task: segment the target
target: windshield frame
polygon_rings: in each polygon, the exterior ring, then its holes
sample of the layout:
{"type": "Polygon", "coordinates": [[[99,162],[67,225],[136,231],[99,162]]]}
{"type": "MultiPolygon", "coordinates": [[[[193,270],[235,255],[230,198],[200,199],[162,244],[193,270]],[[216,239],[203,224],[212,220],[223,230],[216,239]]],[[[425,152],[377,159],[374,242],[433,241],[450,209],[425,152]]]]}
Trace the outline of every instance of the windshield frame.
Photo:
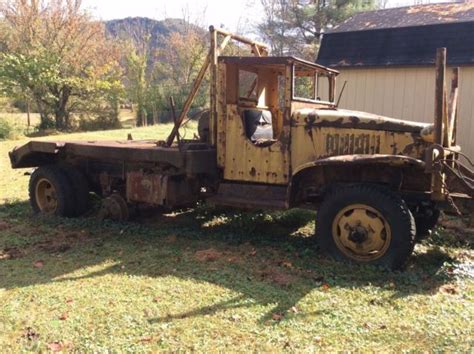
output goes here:
{"type": "Polygon", "coordinates": [[[292,79],[291,92],[292,101],[311,103],[313,103],[330,106],[336,106],[335,99],[336,75],[329,71],[306,64],[302,62],[295,62],[291,64],[292,79]],[[314,72],[313,80],[314,90],[314,99],[308,98],[300,97],[296,95],[296,77],[297,79],[296,70],[296,66],[302,66],[309,71],[314,72]],[[329,100],[323,100],[317,99],[317,93],[319,89],[319,84],[318,75],[320,75],[319,78],[324,77],[328,79],[328,94],[329,100]]]}

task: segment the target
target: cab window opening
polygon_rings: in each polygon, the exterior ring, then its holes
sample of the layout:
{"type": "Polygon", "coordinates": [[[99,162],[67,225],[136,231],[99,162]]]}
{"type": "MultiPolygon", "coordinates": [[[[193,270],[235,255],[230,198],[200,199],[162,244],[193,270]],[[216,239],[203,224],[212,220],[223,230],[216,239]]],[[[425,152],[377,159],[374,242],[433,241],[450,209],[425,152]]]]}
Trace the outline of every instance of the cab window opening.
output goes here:
{"type": "Polygon", "coordinates": [[[299,101],[305,101],[319,103],[332,103],[332,100],[330,96],[330,89],[332,85],[332,80],[335,80],[332,76],[311,67],[299,64],[293,66],[293,99],[299,101]]]}

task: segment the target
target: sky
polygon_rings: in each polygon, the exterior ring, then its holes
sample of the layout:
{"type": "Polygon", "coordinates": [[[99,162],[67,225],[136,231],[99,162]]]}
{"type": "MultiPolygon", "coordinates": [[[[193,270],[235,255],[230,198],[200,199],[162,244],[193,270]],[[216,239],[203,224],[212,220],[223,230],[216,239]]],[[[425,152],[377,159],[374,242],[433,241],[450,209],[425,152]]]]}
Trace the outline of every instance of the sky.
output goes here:
{"type": "MultiPolygon", "coordinates": [[[[143,0],[83,0],[84,7],[89,10],[98,18],[104,20],[119,19],[129,17],[147,17],[160,20],[166,18],[183,18],[185,13],[192,22],[196,22],[204,27],[211,25],[224,28],[228,30],[245,34],[251,34],[254,27],[264,15],[262,6],[260,0],[143,0]]],[[[413,4],[416,0],[388,0],[387,7],[392,7],[403,6],[413,4]]],[[[439,2],[439,0],[431,1],[432,2],[439,2]]]]}
{"type": "Polygon", "coordinates": [[[126,0],[83,0],[84,7],[89,10],[98,18],[104,20],[119,19],[127,17],[147,17],[160,20],[166,18],[184,18],[183,14],[189,15],[190,20],[199,24],[205,27],[212,25],[234,31],[238,31],[242,33],[249,32],[246,27],[250,27],[248,21],[252,21],[252,18],[263,16],[263,10],[259,0],[193,0],[126,0]]]}

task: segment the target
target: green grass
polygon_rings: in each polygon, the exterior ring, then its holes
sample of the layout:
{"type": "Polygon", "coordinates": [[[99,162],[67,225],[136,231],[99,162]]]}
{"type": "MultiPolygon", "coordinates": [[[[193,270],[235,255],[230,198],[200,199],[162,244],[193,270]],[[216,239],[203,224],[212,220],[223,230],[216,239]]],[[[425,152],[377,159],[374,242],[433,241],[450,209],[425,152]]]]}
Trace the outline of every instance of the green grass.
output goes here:
{"type": "MultiPolygon", "coordinates": [[[[320,255],[310,236],[314,227],[314,214],[306,211],[291,211],[283,213],[250,213],[214,210],[204,206],[167,215],[144,215],[129,223],[100,222],[91,215],[75,220],[34,217],[27,203],[27,177],[24,171],[10,170],[7,152],[24,141],[0,142],[0,313],[0,345],[2,352],[43,351],[56,350],[84,352],[147,352],[160,350],[217,352],[238,351],[315,351],[358,350],[385,351],[471,351],[473,346],[474,284],[472,277],[473,251],[464,235],[449,234],[441,229],[417,247],[406,272],[392,273],[369,267],[352,267],[334,262],[320,255]],[[466,274],[470,264],[471,278],[466,274]]],[[[56,136],[50,140],[125,138],[130,131],[134,138],[165,138],[169,126],[56,136]]]]}

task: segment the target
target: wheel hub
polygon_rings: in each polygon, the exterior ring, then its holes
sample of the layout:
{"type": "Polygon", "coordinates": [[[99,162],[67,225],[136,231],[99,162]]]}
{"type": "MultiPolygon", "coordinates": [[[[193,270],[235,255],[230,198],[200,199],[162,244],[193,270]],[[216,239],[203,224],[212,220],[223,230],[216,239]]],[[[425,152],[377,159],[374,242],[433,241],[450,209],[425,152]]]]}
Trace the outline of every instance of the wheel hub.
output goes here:
{"type": "Polygon", "coordinates": [[[339,250],[349,258],[359,261],[373,261],[383,256],[389,247],[391,239],[391,228],[384,216],[377,210],[367,205],[359,204],[354,204],[343,208],[336,216],[333,222],[332,232],[334,241],[339,250]]]}
{"type": "Polygon", "coordinates": [[[368,231],[364,228],[359,226],[358,227],[351,229],[351,231],[348,239],[353,242],[355,243],[359,243],[360,244],[364,242],[368,239],[369,235],[368,231]]]}
{"type": "Polygon", "coordinates": [[[123,197],[118,194],[113,194],[103,200],[101,209],[98,216],[102,219],[110,219],[116,221],[126,221],[129,217],[129,213],[128,206],[126,202],[123,197]]]}
{"type": "Polygon", "coordinates": [[[56,211],[58,206],[58,202],[56,190],[52,183],[48,179],[44,178],[39,180],[35,188],[35,196],[36,202],[41,212],[48,214],[52,214],[56,211]]]}

